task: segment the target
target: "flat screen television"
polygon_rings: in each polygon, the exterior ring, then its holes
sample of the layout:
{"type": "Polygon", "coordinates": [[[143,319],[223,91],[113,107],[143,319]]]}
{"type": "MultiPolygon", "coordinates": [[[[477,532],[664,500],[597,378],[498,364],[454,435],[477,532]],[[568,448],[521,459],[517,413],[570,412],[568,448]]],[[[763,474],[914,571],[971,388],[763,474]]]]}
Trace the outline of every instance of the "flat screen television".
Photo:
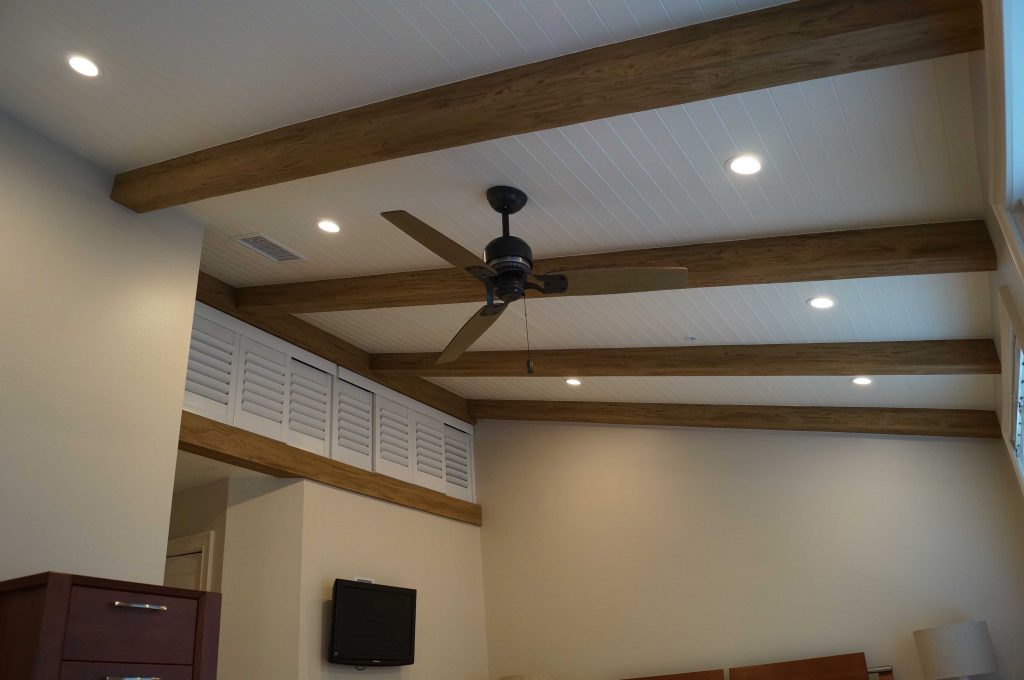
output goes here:
{"type": "Polygon", "coordinates": [[[332,629],[330,638],[329,661],[333,663],[365,667],[410,665],[414,663],[416,590],[341,579],[336,579],[333,590],[332,629]]]}

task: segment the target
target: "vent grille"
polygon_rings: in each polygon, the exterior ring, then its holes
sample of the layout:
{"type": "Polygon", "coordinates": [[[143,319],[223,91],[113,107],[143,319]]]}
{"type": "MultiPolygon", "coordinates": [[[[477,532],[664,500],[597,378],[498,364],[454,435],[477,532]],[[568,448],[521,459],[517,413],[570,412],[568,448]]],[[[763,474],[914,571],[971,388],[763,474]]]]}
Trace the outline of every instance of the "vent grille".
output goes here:
{"type": "Polygon", "coordinates": [[[283,262],[306,259],[273,239],[263,234],[251,234],[253,235],[241,236],[236,239],[240,244],[276,262],[283,262]]]}

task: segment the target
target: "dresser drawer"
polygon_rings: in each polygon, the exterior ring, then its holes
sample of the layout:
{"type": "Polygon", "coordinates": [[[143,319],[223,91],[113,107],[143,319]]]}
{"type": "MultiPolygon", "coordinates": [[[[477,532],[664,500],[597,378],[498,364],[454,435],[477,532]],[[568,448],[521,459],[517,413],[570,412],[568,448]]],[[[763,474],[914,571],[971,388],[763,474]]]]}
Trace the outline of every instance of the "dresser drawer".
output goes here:
{"type": "MultiPolygon", "coordinates": [[[[63,654],[65,660],[192,665],[195,640],[197,603],[194,599],[79,586],[73,586],[71,592],[63,654]]],[[[101,680],[107,676],[95,676],[101,680]]],[[[181,677],[190,678],[190,673],[181,677]]],[[[132,674],[133,677],[146,674],[132,674]]]]}
{"type": "Polygon", "coordinates": [[[107,680],[108,678],[132,680],[192,680],[192,666],[177,666],[142,664],[127,664],[92,662],[64,662],[61,667],[60,680],[107,680]]]}

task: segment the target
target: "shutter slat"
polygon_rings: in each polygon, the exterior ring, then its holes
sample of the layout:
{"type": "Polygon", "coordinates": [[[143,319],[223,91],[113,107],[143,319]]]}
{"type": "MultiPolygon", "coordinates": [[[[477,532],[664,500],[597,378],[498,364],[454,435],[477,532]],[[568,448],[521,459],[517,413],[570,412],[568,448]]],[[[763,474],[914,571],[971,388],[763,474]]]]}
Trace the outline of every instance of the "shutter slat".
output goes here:
{"type": "Polygon", "coordinates": [[[184,408],[225,423],[231,422],[230,408],[237,353],[236,349],[237,335],[232,331],[194,314],[189,347],[185,386],[184,408]]]}
{"type": "Polygon", "coordinates": [[[446,425],[444,429],[444,446],[446,491],[449,495],[461,498],[465,500],[473,500],[472,466],[471,439],[470,435],[455,428],[446,425]]]}
{"type": "Polygon", "coordinates": [[[335,377],[334,382],[336,396],[334,410],[335,436],[331,452],[334,458],[365,469],[372,469],[373,437],[373,393],[335,377]]]}

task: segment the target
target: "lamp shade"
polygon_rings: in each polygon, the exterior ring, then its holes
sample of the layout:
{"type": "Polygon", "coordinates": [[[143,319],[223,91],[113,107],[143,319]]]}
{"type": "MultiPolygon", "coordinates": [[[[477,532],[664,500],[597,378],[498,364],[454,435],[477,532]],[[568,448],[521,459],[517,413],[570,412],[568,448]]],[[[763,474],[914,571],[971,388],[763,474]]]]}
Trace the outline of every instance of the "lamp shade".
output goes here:
{"type": "Polygon", "coordinates": [[[995,655],[986,621],[972,621],[915,631],[914,636],[922,666],[925,680],[945,680],[953,678],[964,678],[991,673],[997,671],[995,655]]]}

